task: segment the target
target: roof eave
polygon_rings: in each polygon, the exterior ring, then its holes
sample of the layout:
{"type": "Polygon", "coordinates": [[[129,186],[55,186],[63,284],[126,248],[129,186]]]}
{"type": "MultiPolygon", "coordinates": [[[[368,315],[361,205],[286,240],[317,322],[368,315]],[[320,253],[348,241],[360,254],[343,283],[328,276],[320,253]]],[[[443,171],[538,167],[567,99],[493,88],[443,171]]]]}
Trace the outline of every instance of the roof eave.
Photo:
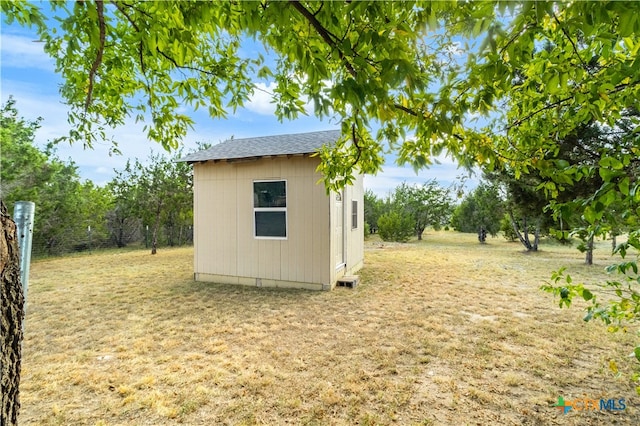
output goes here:
{"type": "Polygon", "coordinates": [[[247,157],[229,158],[196,159],[194,160],[176,160],[179,161],[184,161],[190,164],[200,163],[201,164],[209,162],[216,163],[222,162],[229,163],[240,163],[256,161],[263,159],[289,158],[296,157],[310,157],[315,154],[315,151],[310,153],[294,153],[271,155],[264,155],[247,157]]]}

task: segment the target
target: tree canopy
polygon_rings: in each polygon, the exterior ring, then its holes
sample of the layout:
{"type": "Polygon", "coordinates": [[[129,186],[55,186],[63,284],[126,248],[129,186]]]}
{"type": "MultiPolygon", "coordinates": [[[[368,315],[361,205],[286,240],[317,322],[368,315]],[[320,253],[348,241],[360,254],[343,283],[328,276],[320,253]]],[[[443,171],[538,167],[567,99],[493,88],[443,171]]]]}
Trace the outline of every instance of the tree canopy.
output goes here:
{"type": "Polygon", "coordinates": [[[496,236],[500,229],[501,221],[504,216],[505,206],[505,202],[502,198],[497,187],[485,182],[481,182],[479,186],[465,196],[458,206],[456,206],[452,214],[451,223],[454,229],[461,232],[465,232],[476,233],[483,229],[493,236],[496,236]]]}
{"type": "Polygon", "coordinates": [[[637,108],[640,97],[639,20],[640,4],[624,2],[312,2],[245,1],[241,2],[123,2],[119,1],[51,2],[55,20],[47,20],[37,6],[23,2],[1,2],[6,20],[36,27],[65,82],[60,91],[70,107],[69,121],[75,126],[68,137],[90,145],[104,135],[104,126],[119,125],[130,115],[146,122],[147,136],[167,147],[177,147],[192,121],[182,110],[184,105],[208,108],[211,117],[222,117],[246,101],[260,78],[275,81],[274,98],[279,118],[293,118],[304,111],[305,99],[311,99],[317,116],[337,116],[342,122],[343,139],[335,149],[321,152],[327,186],[332,187],[351,181],[353,165],[370,174],[379,170],[385,142],[398,152],[400,161],[424,167],[433,155],[446,150],[463,162],[495,166],[505,161],[513,163],[519,173],[533,168],[549,168],[541,155],[556,148],[556,141],[583,123],[594,119],[612,124],[626,109],[637,108]],[[469,124],[470,114],[489,114],[489,124],[481,129],[469,124]],[[276,59],[268,62],[255,46],[262,45],[276,59]],[[373,136],[372,125],[379,125],[379,131],[373,136]],[[458,47],[465,55],[465,60],[458,56],[458,47]]]}
{"type": "Polygon", "coordinates": [[[2,147],[0,175],[0,196],[9,208],[13,209],[14,203],[23,200],[29,200],[36,203],[37,218],[34,224],[33,249],[34,253],[52,255],[82,248],[87,242],[87,229],[91,229],[97,241],[106,234],[103,218],[110,202],[110,195],[102,188],[97,187],[90,181],[81,181],[77,166],[71,161],[62,161],[56,156],[54,147],[50,145],[41,151],[33,142],[35,132],[39,126],[39,120],[29,122],[20,117],[14,99],[10,98],[0,109],[0,140],[2,147]]]}
{"type": "MultiPolygon", "coordinates": [[[[137,159],[128,162],[124,170],[115,170],[117,176],[103,188],[90,181],[82,181],[76,166],[72,161],[63,162],[57,157],[53,145],[40,150],[34,143],[34,133],[39,125],[39,120],[30,122],[21,117],[13,97],[0,107],[0,142],[2,146],[2,154],[0,164],[0,196],[10,210],[16,201],[27,200],[35,202],[36,210],[32,250],[35,255],[54,255],[114,245],[121,247],[142,240],[141,227],[151,227],[152,237],[151,245],[157,246],[158,242],[172,246],[190,241],[193,212],[192,195],[192,172],[189,165],[163,155],[152,154],[144,164],[137,159]]],[[[174,155],[181,156],[183,151],[179,151],[174,155]]]]}
{"type": "Polygon", "coordinates": [[[435,179],[420,185],[410,185],[404,182],[396,188],[392,197],[392,204],[412,218],[414,223],[414,233],[418,240],[422,240],[422,235],[427,226],[431,226],[435,229],[439,229],[447,223],[451,215],[453,208],[450,196],[449,190],[440,186],[435,179]]]}
{"type": "Polygon", "coordinates": [[[151,254],[156,254],[160,229],[164,227],[167,244],[171,246],[182,243],[190,231],[193,220],[193,204],[192,169],[188,163],[174,161],[182,156],[182,149],[172,158],[152,153],[147,164],[143,164],[140,160],[128,161],[124,169],[116,172],[116,177],[109,183],[109,189],[114,192],[115,204],[111,217],[114,223],[113,234],[118,246],[124,246],[136,230],[135,224],[137,219],[141,220],[141,225],[151,232],[146,243],[151,246],[151,254]]]}

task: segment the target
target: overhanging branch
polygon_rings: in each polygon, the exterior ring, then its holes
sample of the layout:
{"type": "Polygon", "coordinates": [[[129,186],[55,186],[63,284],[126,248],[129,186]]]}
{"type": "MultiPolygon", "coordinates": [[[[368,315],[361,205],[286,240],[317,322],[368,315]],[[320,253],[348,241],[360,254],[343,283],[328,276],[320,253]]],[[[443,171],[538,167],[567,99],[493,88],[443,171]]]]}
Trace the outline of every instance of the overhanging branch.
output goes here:
{"type": "Polygon", "coordinates": [[[290,0],[289,2],[313,27],[327,44],[333,49],[337,51],[340,58],[343,62],[350,75],[355,78],[357,75],[356,71],[337,44],[338,37],[333,34],[324,27],[318,20],[315,15],[307,9],[297,0],[290,0]]]}
{"type": "Polygon", "coordinates": [[[85,111],[88,109],[92,101],[92,96],[96,75],[102,61],[104,50],[106,34],[106,24],[104,18],[104,4],[102,0],[96,0],[96,9],[98,18],[99,34],[99,43],[95,59],[92,65],[89,75],[89,81],[85,103],[85,111]]]}

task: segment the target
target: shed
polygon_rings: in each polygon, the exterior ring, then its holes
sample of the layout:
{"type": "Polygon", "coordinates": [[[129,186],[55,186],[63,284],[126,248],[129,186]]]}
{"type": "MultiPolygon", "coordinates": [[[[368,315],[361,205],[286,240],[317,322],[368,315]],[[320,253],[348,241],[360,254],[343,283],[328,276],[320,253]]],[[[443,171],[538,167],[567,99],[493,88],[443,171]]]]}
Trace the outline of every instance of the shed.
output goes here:
{"type": "Polygon", "coordinates": [[[353,184],[336,193],[327,193],[321,181],[322,177],[316,170],[320,160],[314,153],[324,145],[334,145],[340,136],[340,130],[228,140],[207,149],[180,159],[194,165],[194,280],[264,287],[280,287],[331,290],[338,280],[355,273],[363,266],[364,252],[364,192],[362,175],[358,175],[353,184]]]}

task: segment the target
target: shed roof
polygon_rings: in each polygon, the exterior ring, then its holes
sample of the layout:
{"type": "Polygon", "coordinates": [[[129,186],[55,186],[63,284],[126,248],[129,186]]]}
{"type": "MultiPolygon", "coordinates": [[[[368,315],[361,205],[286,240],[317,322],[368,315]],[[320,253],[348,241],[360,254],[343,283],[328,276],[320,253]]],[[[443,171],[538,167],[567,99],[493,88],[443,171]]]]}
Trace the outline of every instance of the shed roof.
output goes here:
{"type": "Polygon", "coordinates": [[[334,145],[341,135],[341,130],[331,130],[306,133],[281,135],[259,137],[239,139],[230,139],[205,150],[190,154],[178,160],[184,162],[200,162],[212,160],[226,160],[256,158],[270,156],[309,154],[316,152],[324,145],[334,145]]]}

